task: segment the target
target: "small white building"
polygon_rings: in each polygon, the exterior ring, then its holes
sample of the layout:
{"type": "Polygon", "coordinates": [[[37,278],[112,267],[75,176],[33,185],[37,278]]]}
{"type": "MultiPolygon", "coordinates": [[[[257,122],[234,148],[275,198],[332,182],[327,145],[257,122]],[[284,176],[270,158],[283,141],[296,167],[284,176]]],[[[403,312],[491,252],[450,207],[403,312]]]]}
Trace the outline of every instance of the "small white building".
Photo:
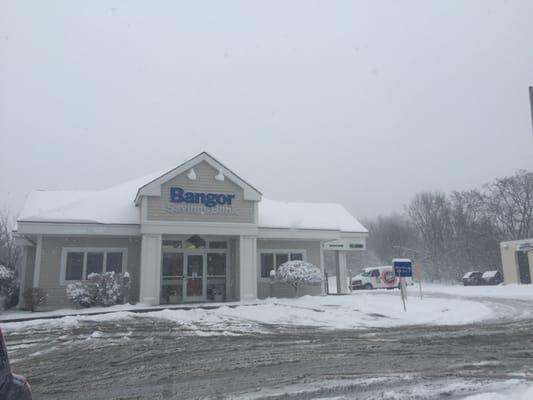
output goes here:
{"type": "MultiPolygon", "coordinates": [[[[133,300],[148,304],[168,304],[186,302],[247,300],[271,295],[270,271],[288,260],[306,260],[324,269],[324,250],[337,251],[338,279],[346,283],[346,251],[364,251],[367,230],[339,204],[323,203],[291,203],[268,200],[258,190],[211,156],[204,152],[175,168],[104,190],[88,192],[56,191],[31,191],[17,222],[17,237],[23,246],[22,289],[40,287],[48,293],[48,307],[62,307],[67,305],[66,286],[69,282],[84,280],[90,273],[107,271],[130,272],[133,300]]],[[[293,290],[281,284],[275,284],[272,292],[274,296],[290,296],[293,290]]],[[[301,294],[325,294],[324,285],[305,287],[301,294]]],[[[339,285],[346,292],[345,285],[339,285]]]]}
{"type": "Polygon", "coordinates": [[[504,282],[509,284],[514,283],[531,284],[531,278],[533,274],[533,239],[525,239],[523,240],[501,242],[500,246],[504,279],[504,282]]]}

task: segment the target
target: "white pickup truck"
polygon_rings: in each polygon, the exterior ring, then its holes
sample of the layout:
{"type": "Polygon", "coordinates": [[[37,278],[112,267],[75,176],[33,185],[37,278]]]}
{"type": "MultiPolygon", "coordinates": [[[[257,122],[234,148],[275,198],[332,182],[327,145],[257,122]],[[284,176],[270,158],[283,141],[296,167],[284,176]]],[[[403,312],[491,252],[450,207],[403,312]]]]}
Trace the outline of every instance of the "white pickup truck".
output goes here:
{"type": "MultiPolygon", "coordinates": [[[[377,267],[371,267],[365,268],[356,276],[352,277],[351,284],[352,290],[365,289],[376,289],[385,288],[390,289],[399,287],[399,278],[395,276],[394,271],[392,266],[379,266],[377,267]]],[[[406,280],[407,285],[413,285],[412,277],[408,277],[406,280]]]]}

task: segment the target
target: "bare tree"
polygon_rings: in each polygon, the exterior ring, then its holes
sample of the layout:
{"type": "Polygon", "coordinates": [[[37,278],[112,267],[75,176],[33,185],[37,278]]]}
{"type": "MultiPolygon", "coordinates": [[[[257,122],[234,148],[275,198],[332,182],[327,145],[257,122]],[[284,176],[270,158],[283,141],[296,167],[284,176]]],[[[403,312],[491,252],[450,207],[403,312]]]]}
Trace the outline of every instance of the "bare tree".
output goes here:
{"type": "Polygon", "coordinates": [[[439,267],[439,264],[446,264],[448,256],[451,250],[450,245],[452,238],[452,229],[450,221],[451,211],[451,206],[445,194],[440,192],[424,192],[415,196],[411,201],[407,207],[407,213],[411,222],[419,232],[429,259],[429,275],[438,280],[442,279],[445,268],[439,267]]]}
{"type": "Polygon", "coordinates": [[[486,196],[481,192],[477,190],[469,190],[471,191],[453,192],[450,196],[451,211],[450,220],[452,229],[453,241],[450,246],[453,252],[452,256],[454,260],[455,272],[460,275],[474,267],[479,267],[495,269],[500,265],[499,243],[500,239],[496,226],[487,211],[486,202],[486,196]]]}
{"type": "Polygon", "coordinates": [[[381,264],[389,264],[393,258],[398,256],[397,247],[410,248],[420,248],[420,238],[417,232],[414,228],[404,216],[398,214],[394,214],[389,216],[379,216],[376,220],[372,221],[368,220],[364,221],[364,225],[368,228],[369,232],[367,243],[367,248],[369,252],[374,254],[379,260],[381,264]]]}
{"type": "Polygon", "coordinates": [[[0,213],[0,264],[12,270],[17,270],[18,266],[21,261],[21,253],[20,248],[16,246],[14,237],[12,231],[13,223],[9,212],[5,211],[0,213]]]}
{"type": "Polygon", "coordinates": [[[487,196],[487,209],[489,213],[496,222],[501,234],[504,239],[511,240],[523,239],[529,237],[533,232],[533,173],[521,170],[512,176],[499,179],[492,183],[486,186],[488,191],[487,196]]]}

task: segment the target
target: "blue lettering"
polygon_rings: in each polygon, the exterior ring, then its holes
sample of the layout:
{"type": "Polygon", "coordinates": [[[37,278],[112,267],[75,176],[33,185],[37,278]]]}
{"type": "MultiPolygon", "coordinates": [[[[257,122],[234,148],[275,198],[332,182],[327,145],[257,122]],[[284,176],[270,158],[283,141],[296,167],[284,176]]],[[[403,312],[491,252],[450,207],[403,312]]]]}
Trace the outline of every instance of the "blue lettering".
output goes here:
{"type": "Polygon", "coordinates": [[[170,190],[170,201],[172,202],[179,203],[184,201],[183,196],[184,190],[178,187],[172,187],[170,190]]]}
{"type": "Polygon", "coordinates": [[[192,192],[185,192],[183,188],[177,187],[170,187],[170,202],[175,203],[204,204],[203,205],[210,208],[219,205],[231,205],[235,195],[231,194],[212,193],[192,192]]]}
{"type": "Polygon", "coordinates": [[[186,192],[184,196],[185,202],[186,203],[194,203],[195,201],[194,197],[194,193],[192,192],[186,192]]]}
{"type": "Polygon", "coordinates": [[[212,193],[208,193],[206,196],[206,200],[204,203],[206,207],[213,207],[217,205],[217,199],[216,201],[217,195],[212,193]]]}

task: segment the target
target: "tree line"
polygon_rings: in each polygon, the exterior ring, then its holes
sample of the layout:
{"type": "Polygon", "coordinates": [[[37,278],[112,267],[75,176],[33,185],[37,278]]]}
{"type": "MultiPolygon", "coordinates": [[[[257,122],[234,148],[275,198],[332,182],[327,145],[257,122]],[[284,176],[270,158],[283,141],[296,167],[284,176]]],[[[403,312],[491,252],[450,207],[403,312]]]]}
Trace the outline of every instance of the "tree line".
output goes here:
{"type": "Polygon", "coordinates": [[[533,236],[533,173],[521,169],[512,176],[496,179],[481,188],[447,193],[435,191],[427,191],[416,194],[400,213],[364,220],[364,225],[369,229],[369,236],[367,240],[367,254],[358,256],[353,261],[371,266],[379,264],[388,265],[394,257],[409,257],[422,265],[422,279],[437,281],[446,281],[459,279],[466,272],[472,270],[501,270],[500,241],[524,239],[533,236]]]}

